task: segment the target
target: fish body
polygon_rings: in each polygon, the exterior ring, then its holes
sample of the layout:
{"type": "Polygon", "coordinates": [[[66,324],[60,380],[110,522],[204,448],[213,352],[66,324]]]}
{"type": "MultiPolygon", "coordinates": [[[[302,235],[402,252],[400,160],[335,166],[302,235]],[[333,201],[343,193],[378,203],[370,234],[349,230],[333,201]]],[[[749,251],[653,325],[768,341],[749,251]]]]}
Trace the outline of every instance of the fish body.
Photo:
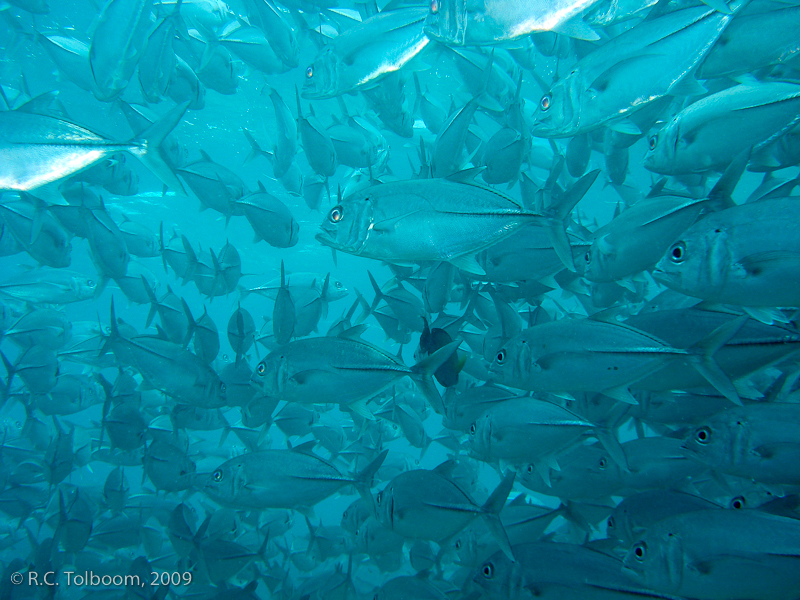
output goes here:
{"type": "Polygon", "coordinates": [[[430,10],[426,18],[424,31],[429,36],[444,44],[477,46],[496,44],[512,41],[535,32],[563,30],[566,23],[594,5],[598,0],[536,0],[532,1],[520,0],[485,0],[480,3],[472,3],[465,0],[433,0],[430,5],[430,10]]]}
{"type": "Polygon", "coordinates": [[[329,213],[317,238],[321,243],[354,255],[392,262],[447,261],[473,272],[483,271],[474,260],[475,253],[491,246],[527,224],[546,224],[546,218],[541,214],[525,210],[509,197],[488,188],[441,179],[395,181],[371,187],[346,198],[329,213]]]}
{"type": "Polygon", "coordinates": [[[691,296],[714,302],[757,307],[800,306],[800,283],[796,277],[800,254],[798,223],[798,206],[794,198],[778,198],[733,207],[710,215],[689,228],[671,246],[656,266],[654,278],[670,288],[691,296]]]}
{"type": "Polygon", "coordinates": [[[409,7],[377,14],[336,37],[322,51],[307,69],[302,94],[304,98],[311,99],[331,98],[367,86],[373,86],[389,74],[398,71],[419,54],[428,45],[429,40],[422,30],[427,9],[422,7],[409,7]]]}

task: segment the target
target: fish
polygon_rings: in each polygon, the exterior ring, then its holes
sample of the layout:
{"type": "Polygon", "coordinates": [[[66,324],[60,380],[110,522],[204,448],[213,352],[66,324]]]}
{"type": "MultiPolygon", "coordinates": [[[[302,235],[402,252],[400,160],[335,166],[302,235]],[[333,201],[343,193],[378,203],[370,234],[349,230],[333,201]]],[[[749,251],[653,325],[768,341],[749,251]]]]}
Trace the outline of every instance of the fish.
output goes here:
{"type": "Polygon", "coordinates": [[[663,128],[649,138],[649,150],[644,163],[646,169],[663,174],[700,173],[713,170],[724,171],[738,155],[749,148],[758,148],[773,141],[792,128],[800,118],[800,85],[784,82],[766,82],[741,84],[705,97],[690,105],[669,120],[663,128]],[[731,136],[731,131],[742,131],[742,135],[731,136]]]}
{"type": "Polygon", "coordinates": [[[796,208],[792,198],[778,198],[755,203],[736,206],[710,215],[685,231],[667,250],[657,264],[653,274],[654,278],[670,288],[692,296],[715,302],[757,307],[794,306],[800,303],[794,284],[793,214],[796,208]]]}
{"type": "Polygon", "coordinates": [[[512,199],[494,190],[473,184],[440,179],[399,181],[374,186],[343,199],[329,213],[316,237],[320,243],[351,254],[391,262],[446,261],[470,273],[483,274],[483,270],[475,259],[475,254],[502,240],[521,227],[530,224],[548,227],[555,240],[562,242],[563,220],[573,206],[566,205],[551,209],[551,216],[524,209],[512,199]]]}
{"type": "Polygon", "coordinates": [[[313,454],[288,450],[263,450],[263,451],[244,454],[222,464],[209,475],[202,489],[205,494],[224,505],[238,508],[262,510],[268,508],[295,508],[301,506],[310,507],[332,495],[344,486],[354,485],[362,495],[368,497],[371,479],[386,457],[387,451],[381,453],[361,471],[351,476],[343,476],[335,466],[313,454]]]}
{"type": "Polygon", "coordinates": [[[710,509],[679,514],[656,523],[629,549],[623,562],[626,573],[656,591],[697,598],[791,598],[797,588],[797,546],[792,537],[798,526],[796,520],[745,509],[741,510],[710,509]],[[775,574],[769,580],[756,583],[751,579],[753,573],[768,572],[775,574]],[[717,580],[720,573],[726,573],[725,577],[717,580]],[[694,567],[703,564],[702,570],[694,567]]]}
{"type": "Polygon", "coordinates": [[[476,6],[464,0],[432,0],[425,22],[424,30],[427,35],[445,44],[475,46],[493,45],[512,41],[535,32],[554,31],[589,40],[598,38],[588,25],[581,23],[580,14],[595,5],[597,0],[560,0],[556,2],[518,2],[514,0],[488,0],[476,6]]]}
{"type": "Polygon", "coordinates": [[[635,112],[667,94],[678,95],[685,91],[692,95],[701,88],[693,78],[693,71],[710,49],[713,42],[723,34],[732,17],[701,6],[676,11],[646,22],[613,39],[579,61],[567,76],[557,81],[540,99],[534,119],[533,134],[542,137],[569,137],[606,126],[621,132],[641,135],[641,130],[635,123],[635,112]]]}
{"type": "Polygon", "coordinates": [[[558,392],[599,391],[628,404],[638,403],[630,394],[629,387],[675,389],[696,387],[710,384],[736,404],[741,403],[733,384],[715,360],[714,354],[741,329],[748,317],[741,316],[732,319],[711,332],[706,338],[687,348],[677,348],[645,332],[620,323],[587,319],[554,321],[526,329],[497,351],[490,371],[497,381],[521,389],[558,392]],[[681,376],[671,369],[671,365],[680,365],[681,376]]]}
{"type": "Polygon", "coordinates": [[[168,112],[158,121],[128,142],[117,142],[63,118],[16,110],[0,112],[0,150],[3,166],[0,170],[0,189],[27,192],[57,181],[91,166],[101,160],[120,151],[129,152],[138,158],[169,187],[177,193],[185,195],[184,189],[169,166],[165,163],[158,150],[159,145],[181,120],[186,110],[187,104],[177,106],[168,112]]]}
{"type": "Polygon", "coordinates": [[[371,344],[354,336],[358,331],[350,331],[335,337],[330,336],[297,339],[272,352],[255,369],[254,382],[268,394],[290,402],[313,403],[339,403],[368,418],[373,418],[367,406],[368,399],[403,377],[408,376],[418,385],[431,403],[437,408],[441,406],[441,399],[431,380],[433,374],[450,356],[458,346],[458,340],[449,344],[411,367],[406,366],[398,358],[371,344]]]}
{"type": "Polygon", "coordinates": [[[378,83],[382,78],[403,68],[423,51],[429,43],[429,39],[423,32],[423,23],[428,9],[421,7],[407,7],[376,14],[336,37],[318,54],[313,63],[306,68],[302,94],[305,99],[319,99],[330,98],[378,83]]]}

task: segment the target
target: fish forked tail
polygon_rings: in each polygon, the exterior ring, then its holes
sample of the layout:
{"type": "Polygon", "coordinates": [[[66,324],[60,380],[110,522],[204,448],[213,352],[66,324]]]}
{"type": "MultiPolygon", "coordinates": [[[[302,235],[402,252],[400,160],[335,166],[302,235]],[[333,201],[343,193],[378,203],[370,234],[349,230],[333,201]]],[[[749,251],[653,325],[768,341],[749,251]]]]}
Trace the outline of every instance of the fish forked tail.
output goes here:
{"type": "Polygon", "coordinates": [[[421,360],[411,367],[409,375],[436,412],[441,415],[445,414],[444,404],[440,394],[434,383],[433,378],[435,373],[453,354],[457,349],[462,340],[456,340],[444,346],[435,352],[421,360]]]}
{"type": "Polygon", "coordinates": [[[135,156],[155,175],[178,195],[187,196],[185,189],[162,155],[160,147],[163,141],[179,123],[188,108],[189,102],[184,102],[171,109],[165,116],[148,127],[131,142],[133,147],[129,151],[135,156]]]}
{"type": "Polygon", "coordinates": [[[498,515],[504,507],[509,494],[512,489],[516,473],[511,469],[505,476],[486,502],[481,508],[481,512],[486,525],[504,553],[512,562],[516,562],[513,553],[507,534],[498,515]]]}
{"type": "Polygon", "coordinates": [[[379,455],[362,470],[356,473],[352,477],[354,486],[363,500],[367,503],[373,516],[376,514],[375,502],[371,492],[372,481],[379,468],[381,467],[389,451],[384,449],[379,455]]]}

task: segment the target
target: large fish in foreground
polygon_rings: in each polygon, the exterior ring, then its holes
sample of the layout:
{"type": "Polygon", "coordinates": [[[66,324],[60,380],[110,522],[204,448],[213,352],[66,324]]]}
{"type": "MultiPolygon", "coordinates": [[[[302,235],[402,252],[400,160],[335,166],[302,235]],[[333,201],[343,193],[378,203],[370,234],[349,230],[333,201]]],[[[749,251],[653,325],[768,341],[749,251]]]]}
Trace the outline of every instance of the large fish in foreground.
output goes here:
{"type": "Polygon", "coordinates": [[[772,81],[761,83],[748,83],[732,87],[705,97],[683,109],[649,140],[650,149],[643,163],[648,170],[665,175],[706,172],[710,170],[724,171],[739,154],[751,147],[758,149],[767,145],[792,129],[800,120],[800,86],[795,83],[772,81]]]}
{"type": "Polygon", "coordinates": [[[161,155],[159,148],[162,141],[178,125],[188,105],[182,104],[175,107],[162,118],[133,139],[126,142],[117,142],[64,119],[20,110],[0,112],[0,190],[30,191],[78,172],[118,152],[127,151],[141,160],[156,176],[177,193],[185,195],[183,187],[161,155]]]}
{"type": "Polygon", "coordinates": [[[732,17],[702,6],[674,12],[646,22],[625,32],[581,59],[567,76],[557,81],[540,99],[533,131],[538,137],[570,137],[605,125],[626,133],[640,133],[639,127],[627,119],[639,109],[667,95],[690,95],[704,91],[693,79],[693,71],[708,52],[713,42],[722,35],[732,17]]]}
{"type": "Polygon", "coordinates": [[[325,47],[307,69],[302,95],[306,99],[331,98],[361,88],[375,85],[381,78],[400,69],[419,54],[429,44],[429,38],[421,31],[427,8],[411,7],[377,14],[338,36],[325,47]]]}
{"type": "Polygon", "coordinates": [[[424,33],[440,42],[451,45],[481,45],[496,44],[518,39],[535,32],[555,31],[583,39],[598,39],[597,34],[587,25],[580,20],[581,13],[595,4],[598,0],[485,0],[479,3],[466,0],[431,0],[430,11],[425,21],[424,33]]]}
{"type": "Polygon", "coordinates": [[[323,244],[350,254],[395,263],[430,261],[446,261],[470,273],[485,274],[475,258],[475,254],[495,244],[527,224],[546,226],[561,260],[572,269],[572,256],[564,229],[564,221],[579,197],[548,210],[546,214],[526,210],[510,197],[490,188],[443,179],[399,181],[373,186],[345,198],[329,212],[316,239],[323,244]]]}
{"type": "Polygon", "coordinates": [[[760,201],[737,206],[710,215],[689,228],[670,248],[658,264],[653,274],[656,281],[682,293],[709,301],[751,307],[800,307],[800,233],[797,228],[800,220],[797,198],[787,197],[760,201]]]}

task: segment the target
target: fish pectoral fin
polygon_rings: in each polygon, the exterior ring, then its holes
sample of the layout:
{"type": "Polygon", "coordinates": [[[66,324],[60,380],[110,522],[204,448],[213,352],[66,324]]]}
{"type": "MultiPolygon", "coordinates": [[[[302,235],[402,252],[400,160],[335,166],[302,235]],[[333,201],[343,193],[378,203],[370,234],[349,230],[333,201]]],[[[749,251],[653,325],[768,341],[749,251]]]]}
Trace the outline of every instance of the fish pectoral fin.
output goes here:
{"type": "Polygon", "coordinates": [[[300,371],[292,375],[290,379],[301,385],[308,385],[312,383],[315,378],[330,378],[331,374],[330,372],[320,369],[309,369],[304,371],[300,371]]]}
{"type": "Polygon", "coordinates": [[[371,230],[376,233],[383,234],[392,232],[401,221],[419,212],[417,209],[403,214],[390,218],[374,222],[371,230]]]}
{"type": "Polygon", "coordinates": [[[777,322],[787,324],[791,322],[791,319],[785,315],[782,311],[776,308],[760,307],[742,307],[742,310],[756,320],[767,325],[772,325],[777,322]]]}
{"type": "Polygon", "coordinates": [[[632,405],[638,405],[639,403],[629,390],[627,385],[623,385],[605,390],[601,393],[620,402],[632,405]]]}
{"type": "Polygon", "coordinates": [[[687,97],[703,95],[707,93],[708,91],[703,85],[699,83],[697,79],[690,73],[682,79],[670,89],[670,94],[674,96],[687,96],[687,97]]]}
{"type": "Polygon", "coordinates": [[[560,34],[576,39],[588,41],[596,41],[600,39],[599,34],[578,15],[568,20],[553,27],[552,30],[560,34]]]}
{"type": "Polygon", "coordinates": [[[637,136],[642,135],[640,128],[632,121],[628,119],[624,119],[622,120],[613,122],[608,124],[608,128],[616,132],[623,134],[637,136]]]}
{"type": "Polygon", "coordinates": [[[486,275],[485,271],[477,261],[474,255],[462,255],[462,256],[450,258],[448,261],[449,262],[458,268],[468,273],[475,275],[486,275]]]}
{"type": "Polygon", "coordinates": [[[748,276],[758,276],[763,275],[767,271],[778,268],[782,270],[787,269],[794,269],[800,267],[800,253],[785,251],[770,251],[752,254],[737,262],[748,276]]]}
{"type": "Polygon", "coordinates": [[[372,413],[367,406],[368,399],[364,398],[347,404],[347,407],[355,413],[366,419],[371,421],[375,421],[376,417],[372,413]]]}

